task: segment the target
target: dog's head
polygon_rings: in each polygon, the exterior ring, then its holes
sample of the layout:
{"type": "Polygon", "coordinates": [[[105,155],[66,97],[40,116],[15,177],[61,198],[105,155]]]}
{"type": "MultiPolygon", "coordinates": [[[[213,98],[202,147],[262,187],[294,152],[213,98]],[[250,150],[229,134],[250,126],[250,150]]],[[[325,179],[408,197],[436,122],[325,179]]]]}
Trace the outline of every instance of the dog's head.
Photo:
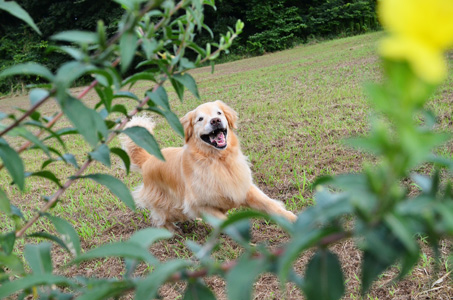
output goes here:
{"type": "Polygon", "coordinates": [[[199,106],[194,110],[186,114],[181,120],[185,134],[185,143],[187,144],[192,141],[200,145],[221,150],[227,148],[229,139],[230,130],[235,129],[236,128],[237,114],[234,110],[218,99],[217,101],[203,104],[199,106]]]}

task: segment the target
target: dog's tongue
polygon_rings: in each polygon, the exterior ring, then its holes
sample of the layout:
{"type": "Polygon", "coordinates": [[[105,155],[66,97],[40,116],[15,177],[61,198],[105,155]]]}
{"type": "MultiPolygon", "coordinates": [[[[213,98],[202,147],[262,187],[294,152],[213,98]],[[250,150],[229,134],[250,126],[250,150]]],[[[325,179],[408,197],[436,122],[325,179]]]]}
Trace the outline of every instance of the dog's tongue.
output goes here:
{"type": "Polygon", "coordinates": [[[220,132],[215,136],[210,136],[211,143],[215,141],[217,145],[218,146],[222,147],[226,145],[225,136],[223,132],[222,131],[218,131],[220,132]]]}

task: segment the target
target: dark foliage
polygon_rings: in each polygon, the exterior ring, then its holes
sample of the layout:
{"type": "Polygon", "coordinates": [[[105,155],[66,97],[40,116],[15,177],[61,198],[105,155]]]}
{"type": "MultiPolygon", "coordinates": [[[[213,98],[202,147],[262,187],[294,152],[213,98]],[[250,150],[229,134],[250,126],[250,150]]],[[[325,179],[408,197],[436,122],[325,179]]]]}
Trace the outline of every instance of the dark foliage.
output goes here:
{"type": "MultiPolygon", "coordinates": [[[[246,21],[244,31],[230,51],[239,55],[254,55],[286,49],[296,44],[318,37],[331,37],[356,34],[378,29],[379,25],[375,13],[376,0],[310,0],[306,1],[286,0],[252,0],[248,1],[234,0],[216,0],[216,10],[208,8],[205,13],[205,22],[211,29],[216,39],[230,27],[234,27],[238,19],[246,21]]],[[[12,65],[30,61],[38,61],[53,70],[69,58],[65,55],[48,51],[52,44],[49,37],[58,32],[72,29],[94,31],[98,20],[104,20],[108,34],[113,34],[124,10],[114,1],[96,0],[44,0],[38,1],[24,0],[19,3],[32,17],[42,32],[42,37],[21,21],[5,12],[0,12],[0,71],[12,65]]],[[[0,80],[0,93],[6,93],[18,89],[24,89],[24,84],[39,83],[40,79],[31,75],[0,80]]],[[[202,45],[211,39],[210,34],[204,31],[198,34],[197,42],[202,45]]]]}

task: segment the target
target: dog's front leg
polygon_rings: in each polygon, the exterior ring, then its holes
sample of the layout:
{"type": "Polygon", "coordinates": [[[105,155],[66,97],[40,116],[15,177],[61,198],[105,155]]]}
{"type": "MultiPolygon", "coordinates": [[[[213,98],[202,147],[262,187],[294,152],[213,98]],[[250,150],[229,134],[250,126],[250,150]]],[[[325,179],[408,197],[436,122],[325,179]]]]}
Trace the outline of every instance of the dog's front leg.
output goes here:
{"type": "Polygon", "coordinates": [[[246,206],[250,207],[250,208],[265,212],[269,214],[275,214],[280,215],[284,217],[293,222],[297,219],[296,215],[289,211],[285,209],[283,203],[279,201],[270,198],[262,192],[259,188],[252,184],[252,185],[247,194],[246,199],[246,206]]]}

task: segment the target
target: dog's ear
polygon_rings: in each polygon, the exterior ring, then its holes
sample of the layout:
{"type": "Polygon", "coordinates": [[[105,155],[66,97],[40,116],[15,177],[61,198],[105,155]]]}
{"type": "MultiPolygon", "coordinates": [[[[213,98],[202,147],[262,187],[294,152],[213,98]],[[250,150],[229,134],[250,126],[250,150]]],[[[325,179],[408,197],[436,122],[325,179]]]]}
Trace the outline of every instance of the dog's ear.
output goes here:
{"type": "Polygon", "coordinates": [[[193,134],[193,126],[192,121],[194,112],[193,111],[189,111],[185,116],[180,119],[180,121],[184,129],[185,141],[186,144],[192,136],[193,134]]]}
{"type": "Polygon", "coordinates": [[[236,123],[238,119],[238,115],[236,111],[235,111],[230,107],[220,100],[215,101],[215,102],[220,108],[223,111],[228,122],[229,127],[235,129],[237,128],[236,123]]]}

